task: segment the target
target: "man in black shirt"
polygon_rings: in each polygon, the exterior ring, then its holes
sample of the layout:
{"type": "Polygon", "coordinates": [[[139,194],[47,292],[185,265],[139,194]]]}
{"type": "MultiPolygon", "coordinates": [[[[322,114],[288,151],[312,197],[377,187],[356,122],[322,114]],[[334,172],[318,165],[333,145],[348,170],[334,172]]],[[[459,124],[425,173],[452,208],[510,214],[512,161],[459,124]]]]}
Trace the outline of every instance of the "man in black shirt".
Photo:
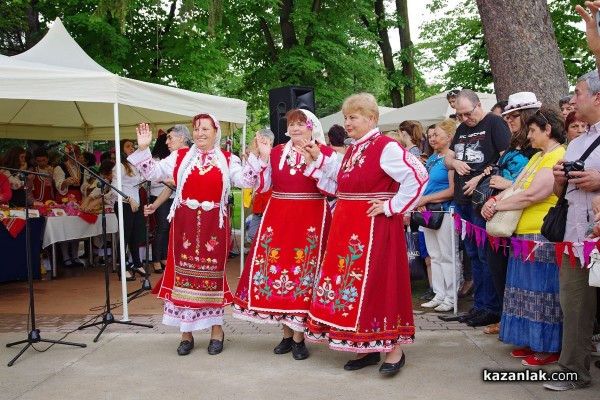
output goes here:
{"type": "MultiPolygon", "coordinates": [[[[461,218],[485,230],[485,220],[475,213],[471,205],[471,194],[478,181],[477,175],[481,174],[488,165],[496,163],[501,155],[508,147],[511,135],[508,126],[501,117],[483,110],[481,103],[476,93],[468,89],[463,89],[456,97],[456,116],[458,121],[462,122],[456,132],[445,159],[446,168],[455,170],[454,180],[456,209],[461,218]]],[[[474,237],[465,239],[465,247],[472,264],[474,285],[474,305],[472,309],[467,315],[460,317],[459,321],[466,322],[472,326],[483,326],[498,322],[500,318],[500,305],[487,262],[486,254],[488,243],[482,243],[478,246],[474,237]]]]}

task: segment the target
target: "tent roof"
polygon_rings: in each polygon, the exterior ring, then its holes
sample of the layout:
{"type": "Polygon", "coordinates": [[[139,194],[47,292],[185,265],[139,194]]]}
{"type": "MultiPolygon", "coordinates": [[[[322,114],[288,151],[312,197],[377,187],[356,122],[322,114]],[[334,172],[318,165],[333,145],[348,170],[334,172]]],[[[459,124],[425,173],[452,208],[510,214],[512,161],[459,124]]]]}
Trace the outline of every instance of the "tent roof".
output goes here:
{"type": "Polygon", "coordinates": [[[114,75],[97,64],[85,53],[69,35],[58,18],[47,34],[35,47],[24,53],[13,57],[0,56],[0,138],[4,137],[55,140],[109,140],[114,138],[113,103],[119,103],[119,122],[123,137],[134,137],[134,126],[141,122],[147,122],[158,128],[167,128],[177,123],[189,124],[193,116],[201,112],[211,113],[220,121],[231,123],[222,125],[225,134],[246,122],[246,102],[240,100],[208,95],[151,83],[139,81],[114,75]]]}
{"type": "MultiPolygon", "coordinates": [[[[401,122],[405,120],[416,120],[420,122],[424,129],[428,126],[440,122],[456,111],[448,105],[445,93],[429,97],[423,100],[395,110],[387,113],[379,118],[379,128],[383,131],[392,130],[396,130],[401,122]]],[[[477,93],[482,104],[484,110],[489,110],[497,103],[495,94],[483,93],[477,93]]]]}
{"type": "MultiPolygon", "coordinates": [[[[328,132],[331,127],[336,124],[343,126],[344,121],[344,117],[342,111],[338,112],[319,119],[325,133],[328,132]]],[[[397,109],[389,107],[379,106],[380,119],[384,114],[397,109]]]]}

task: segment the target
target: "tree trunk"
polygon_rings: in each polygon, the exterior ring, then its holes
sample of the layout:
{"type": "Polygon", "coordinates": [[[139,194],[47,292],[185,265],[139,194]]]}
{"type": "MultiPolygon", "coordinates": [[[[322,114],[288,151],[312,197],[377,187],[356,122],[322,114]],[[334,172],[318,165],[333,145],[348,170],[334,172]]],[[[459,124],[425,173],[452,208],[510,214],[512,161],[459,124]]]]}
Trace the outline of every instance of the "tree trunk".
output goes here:
{"type": "MultiPolygon", "coordinates": [[[[398,86],[398,82],[394,78],[396,74],[396,70],[393,59],[393,54],[385,22],[385,8],[383,0],[376,0],[374,4],[374,8],[376,16],[376,24],[373,30],[375,31],[378,36],[377,43],[381,51],[383,60],[390,86],[390,95],[393,107],[398,108],[403,106],[401,95],[398,86]]],[[[363,16],[363,22],[368,29],[370,29],[370,24],[367,18],[363,16]]]]}
{"type": "Polygon", "coordinates": [[[25,45],[27,51],[36,44],[39,39],[40,32],[40,28],[39,13],[37,9],[38,0],[31,0],[29,3],[30,7],[25,10],[26,14],[27,23],[28,29],[25,33],[25,45]]]}
{"type": "Polygon", "coordinates": [[[414,56],[413,45],[410,34],[407,0],[395,0],[396,5],[400,44],[400,51],[402,55],[402,75],[408,82],[404,86],[404,105],[408,105],[415,102],[415,79],[414,56]]]}
{"type": "Polygon", "coordinates": [[[526,91],[534,92],[539,100],[546,105],[557,107],[559,99],[569,92],[563,61],[559,52],[546,0],[530,0],[521,2],[512,0],[477,0],[477,6],[480,14],[492,72],[497,100],[507,100],[509,95],[517,92],[526,91]]]}

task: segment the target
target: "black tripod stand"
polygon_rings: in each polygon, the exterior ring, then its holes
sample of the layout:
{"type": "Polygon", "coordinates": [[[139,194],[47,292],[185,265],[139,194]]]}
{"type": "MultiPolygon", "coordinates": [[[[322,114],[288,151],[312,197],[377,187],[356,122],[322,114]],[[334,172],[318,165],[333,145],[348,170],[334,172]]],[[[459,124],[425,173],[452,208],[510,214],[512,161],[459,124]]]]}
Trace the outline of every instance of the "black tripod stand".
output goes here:
{"type": "MultiPolygon", "coordinates": [[[[145,251],[145,268],[144,279],[141,288],[127,294],[127,301],[129,302],[133,300],[138,297],[146,291],[152,290],[152,286],[149,279],[149,224],[150,216],[146,216],[145,219],[146,246],[145,251]]],[[[150,181],[144,181],[138,185],[145,185],[146,195],[146,204],[150,204],[150,181]]]]}
{"type": "Polygon", "coordinates": [[[43,342],[46,343],[74,346],[85,348],[87,345],[83,344],[54,340],[42,339],[40,335],[40,330],[36,328],[35,313],[35,307],[33,283],[33,275],[31,253],[30,231],[29,222],[28,189],[27,179],[30,174],[45,177],[51,176],[49,174],[33,172],[31,171],[11,169],[11,168],[0,167],[2,169],[20,174],[20,179],[24,181],[25,203],[25,228],[26,250],[26,262],[28,275],[29,301],[31,324],[31,330],[28,334],[27,339],[7,344],[6,347],[10,347],[24,343],[28,344],[6,365],[12,366],[17,359],[31,346],[35,343],[43,342]]]}
{"type": "MultiPolygon", "coordinates": [[[[77,328],[81,330],[89,327],[101,325],[101,329],[93,341],[97,342],[99,338],[108,325],[115,323],[120,324],[152,328],[152,325],[129,322],[130,321],[120,321],[116,320],[111,312],[110,289],[110,278],[108,261],[104,263],[105,287],[105,311],[102,317],[102,321],[83,325],[77,328]]],[[[126,199],[128,196],[108,182],[94,171],[79,163],[73,155],[68,153],[63,153],[68,157],[75,161],[78,165],[82,167],[98,180],[98,184],[100,188],[102,210],[101,214],[103,246],[105,257],[107,253],[106,224],[105,202],[106,186],[110,187],[114,192],[126,199]]]]}

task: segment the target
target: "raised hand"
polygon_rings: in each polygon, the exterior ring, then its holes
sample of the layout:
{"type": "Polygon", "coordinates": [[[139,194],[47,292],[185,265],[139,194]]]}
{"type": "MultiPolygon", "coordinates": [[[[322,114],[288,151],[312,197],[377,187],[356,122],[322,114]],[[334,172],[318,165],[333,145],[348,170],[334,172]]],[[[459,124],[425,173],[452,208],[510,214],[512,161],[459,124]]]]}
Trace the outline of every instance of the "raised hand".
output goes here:
{"type": "Polygon", "coordinates": [[[317,160],[319,156],[321,153],[318,145],[314,142],[304,139],[302,139],[301,143],[303,148],[308,152],[313,160],[317,160]]]}
{"type": "Polygon", "coordinates": [[[600,1],[586,1],[585,6],[590,10],[589,14],[582,6],[578,5],[575,7],[577,12],[580,14],[586,25],[586,37],[589,49],[592,51],[596,58],[597,65],[600,61],[600,36],[597,29],[596,15],[600,7],[600,1]]]}
{"type": "Polygon", "coordinates": [[[138,125],[140,126],[136,130],[138,146],[138,150],[144,150],[148,148],[152,140],[152,132],[148,124],[143,123],[138,125]]]}
{"type": "Polygon", "coordinates": [[[260,135],[257,135],[255,139],[258,150],[260,157],[265,163],[268,162],[272,148],[272,145],[270,141],[266,138],[260,135]]]}

